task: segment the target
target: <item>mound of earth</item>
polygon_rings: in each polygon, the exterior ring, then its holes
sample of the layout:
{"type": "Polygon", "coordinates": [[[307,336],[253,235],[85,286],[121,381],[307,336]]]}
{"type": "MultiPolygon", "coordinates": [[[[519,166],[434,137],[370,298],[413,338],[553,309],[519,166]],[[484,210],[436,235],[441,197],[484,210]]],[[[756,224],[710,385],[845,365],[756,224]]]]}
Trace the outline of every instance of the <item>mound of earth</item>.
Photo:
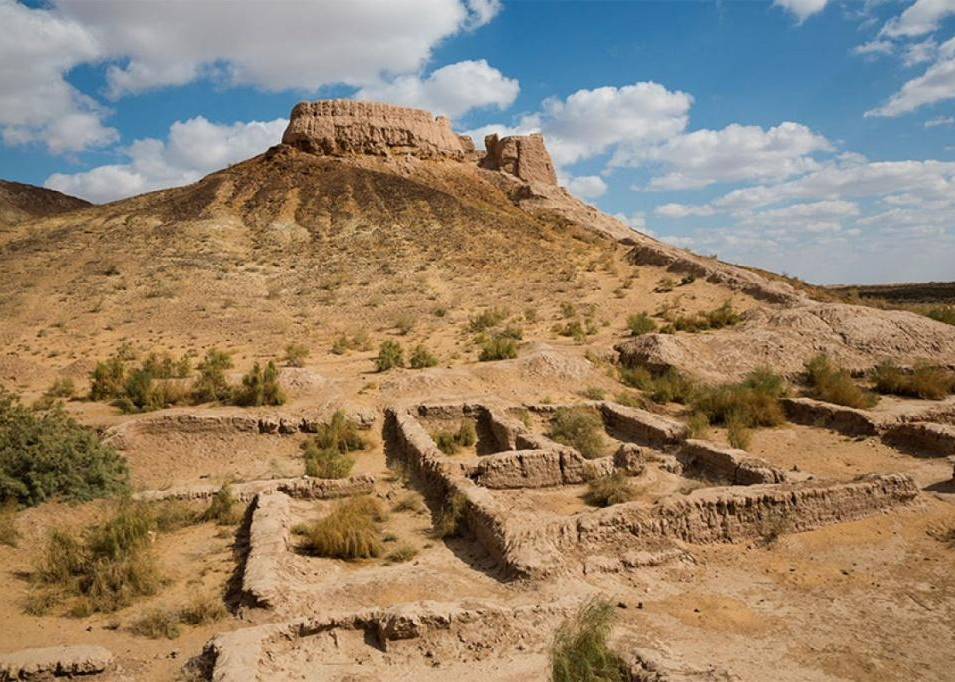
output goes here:
{"type": "Polygon", "coordinates": [[[92,205],[87,201],[52,190],[15,182],[0,180],[0,230],[16,225],[22,222],[75,210],[92,205]]]}

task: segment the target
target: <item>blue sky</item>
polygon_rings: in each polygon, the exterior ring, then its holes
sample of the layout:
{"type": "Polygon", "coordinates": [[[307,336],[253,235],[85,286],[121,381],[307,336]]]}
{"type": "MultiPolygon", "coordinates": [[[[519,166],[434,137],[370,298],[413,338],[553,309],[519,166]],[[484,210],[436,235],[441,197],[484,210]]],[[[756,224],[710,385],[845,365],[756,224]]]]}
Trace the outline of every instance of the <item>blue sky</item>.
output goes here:
{"type": "Polygon", "coordinates": [[[600,2],[529,2],[482,0],[183,2],[56,0],[26,3],[0,0],[0,177],[63,190],[99,202],[196,180],[208,172],[258,153],[278,141],[293,103],[305,98],[364,97],[417,106],[450,115],[457,131],[470,133],[543,131],[563,183],[584,199],[663,240],[731,261],[755,265],[825,283],[955,279],[955,0],[835,0],[600,2]]]}

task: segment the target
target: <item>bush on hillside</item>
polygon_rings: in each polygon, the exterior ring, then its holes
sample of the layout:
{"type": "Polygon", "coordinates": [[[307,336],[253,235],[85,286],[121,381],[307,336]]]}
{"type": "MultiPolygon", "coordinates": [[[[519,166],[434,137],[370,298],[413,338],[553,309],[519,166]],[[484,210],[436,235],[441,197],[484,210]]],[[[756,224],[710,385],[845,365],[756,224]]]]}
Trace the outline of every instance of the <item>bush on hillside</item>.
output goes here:
{"type": "Polygon", "coordinates": [[[233,362],[229,353],[213,348],[207,351],[202,361],[198,364],[197,368],[199,375],[194,382],[192,391],[195,399],[199,402],[227,401],[232,398],[233,390],[226,380],[225,371],[233,367],[233,362]]]}
{"type": "Polygon", "coordinates": [[[380,345],[379,352],[375,362],[376,372],[383,372],[396,367],[400,368],[405,366],[403,350],[400,344],[391,340],[387,340],[380,345]]]}
{"type": "Polygon", "coordinates": [[[557,410],[552,420],[548,436],[558,442],[576,449],[586,458],[590,459],[600,456],[604,443],[602,434],[603,428],[603,422],[600,416],[595,410],[588,408],[562,408],[557,410]]]}
{"type": "Polygon", "coordinates": [[[410,357],[410,367],[413,369],[421,369],[436,366],[438,362],[437,358],[422,345],[418,345],[414,349],[410,357]]]}
{"type": "Polygon", "coordinates": [[[279,371],[274,362],[270,360],[264,369],[256,361],[251,370],[242,379],[242,386],[235,397],[236,404],[243,406],[276,406],[284,404],[286,399],[284,392],[278,383],[279,371]]]}
{"type": "Polygon", "coordinates": [[[23,406],[15,395],[0,388],[0,503],[12,499],[25,506],[31,506],[52,498],[80,501],[121,493],[128,490],[128,468],[125,460],[111,448],[102,444],[95,432],[79,424],[58,405],[44,411],[33,411],[23,406]]]}
{"type": "Polygon", "coordinates": [[[307,358],[309,354],[308,348],[302,344],[291,343],[286,346],[285,353],[285,364],[289,367],[299,368],[304,367],[307,358]]]}
{"type": "Polygon", "coordinates": [[[627,327],[631,336],[638,336],[656,331],[657,325],[645,311],[641,313],[630,315],[627,320],[627,327]]]}
{"type": "Polygon", "coordinates": [[[517,344],[513,338],[504,334],[497,334],[487,339],[483,340],[479,357],[479,361],[492,361],[508,359],[512,359],[517,357],[517,344]]]}
{"type": "Polygon", "coordinates": [[[914,397],[933,400],[940,400],[955,390],[955,374],[946,368],[937,366],[921,365],[916,366],[912,372],[907,372],[889,361],[885,361],[874,368],[872,376],[876,391],[880,393],[914,397]]]}
{"type": "Polygon", "coordinates": [[[860,388],[853,380],[849,372],[845,369],[836,367],[827,356],[821,354],[812,358],[805,363],[804,381],[810,396],[823,401],[855,408],[864,409],[873,407],[878,401],[877,396],[860,388]]]}

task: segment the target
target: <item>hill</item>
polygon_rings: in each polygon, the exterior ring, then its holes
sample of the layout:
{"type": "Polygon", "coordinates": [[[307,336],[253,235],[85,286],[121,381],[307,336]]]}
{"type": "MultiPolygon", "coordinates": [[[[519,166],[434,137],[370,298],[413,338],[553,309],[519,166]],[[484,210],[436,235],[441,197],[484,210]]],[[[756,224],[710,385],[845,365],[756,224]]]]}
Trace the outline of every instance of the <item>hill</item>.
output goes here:
{"type": "Polygon", "coordinates": [[[41,218],[91,206],[87,201],[52,190],[15,182],[0,180],[0,232],[25,221],[41,218]]]}

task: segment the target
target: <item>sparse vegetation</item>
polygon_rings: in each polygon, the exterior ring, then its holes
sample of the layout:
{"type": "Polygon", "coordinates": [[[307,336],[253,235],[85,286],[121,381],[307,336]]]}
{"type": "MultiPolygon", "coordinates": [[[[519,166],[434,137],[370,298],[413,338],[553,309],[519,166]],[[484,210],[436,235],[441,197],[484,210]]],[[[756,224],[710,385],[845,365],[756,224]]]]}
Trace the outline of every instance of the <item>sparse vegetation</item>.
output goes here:
{"type": "Polygon", "coordinates": [[[595,597],[579,608],[575,615],[563,622],[558,629],[550,651],[551,665],[551,677],[553,682],[621,682],[627,678],[626,665],[620,657],[610,650],[607,642],[614,622],[614,606],[608,601],[595,597]]]}
{"type": "Polygon", "coordinates": [[[220,525],[235,525],[241,520],[243,512],[242,505],[233,495],[228,485],[223,485],[215,494],[206,510],[200,516],[201,521],[214,522],[220,525]]]}
{"type": "Polygon", "coordinates": [[[602,388],[596,387],[589,387],[581,392],[581,396],[589,400],[601,401],[605,399],[606,392],[602,388]]]}
{"type": "Polygon", "coordinates": [[[476,433],[473,421],[466,419],[461,422],[457,431],[442,430],[435,433],[433,437],[436,446],[444,453],[450,455],[456,454],[460,447],[470,447],[474,445],[476,441],[476,433]]]}
{"type": "Polygon", "coordinates": [[[291,343],[286,346],[285,353],[285,363],[287,367],[301,368],[305,366],[305,362],[309,354],[308,348],[302,344],[291,343]]]}
{"type": "Polygon", "coordinates": [[[348,477],[356,461],[348,453],[353,451],[362,450],[367,446],[355,423],[347,418],[342,410],[337,410],[328,421],[317,426],[315,437],[305,442],[302,446],[306,463],[306,474],[313,477],[335,479],[348,477]]]}
{"type": "Polygon", "coordinates": [[[404,543],[399,545],[385,556],[385,560],[389,563],[401,563],[406,562],[414,558],[418,553],[418,549],[414,546],[408,543],[404,543]]]}
{"type": "Polygon", "coordinates": [[[16,547],[20,535],[16,527],[16,518],[17,506],[15,500],[11,499],[0,506],[0,544],[16,547]]]}
{"type": "Polygon", "coordinates": [[[677,316],[660,331],[671,334],[675,331],[681,331],[693,333],[714,329],[719,329],[737,324],[741,318],[733,307],[730,301],[726,301],[720,306],[712,310],[693,315],[677,316]]]}
{"type": "Polygon", "coordinates": [[[47,397],[57,399],[72,399],[76,394],[76,389],[73,380],[69,378],[62,378],[56,380],[47,390],[43,395],[47,397]]]}
{"type": "Polygon", "coordinates": [[[41,611],[55,603],[67,603],[69,614],[82,617],[95,612],[111,612],[128,605],[136,598],[155,594],[162,582],[155,560],[149,549],[150,516],[145,506],[123,503],[108,520],[85,530],[79,537],[67,531],[55,530],[50,533],[43,555],[32,576],[36,593],[28,602],[28,610],[41,611]]]}
{"type": "Polygon", "coordinates": [[[786,384],[782,378],[767,368],[761,368],[752,372],[741,382],[714,386],[698,387],[690,402],[695,412],[706,417],[708,424],[724,424],[737,423],[737,428],[744,427],[775,426],[786,421],[779,399],[786,394],[786,384]]]}
{"type": "Polygon", "coordinates": [[[928,309],[925,313],[926,316],[937,321],[952,325],[955,325],[955,306],[939,306],[928,309]]]}
{"type": "Polygon", "coordinates": [[[220,598],[214,594],[197,592],[192,595],[187,603],[178,611],[178,618],[179,622],[190,625],[202,625],[219,621],[226,617],[228,613],[220,598]]]}
{"type": "Polygon", "coordinates": [[[180,636],[179,619],[178,614],[168,609],[157,609],[151,610],[132,624],[130,629],[133,634],[153,639],[175,639],[180,636]]]}
{"type": "Polygon", "coordinates": [[[602,419],[595,410],[587,408],[562,408],[557,410],[552,420],[548,436],[558,442],[577,449],[584,457],[590,459],[600,456],[604,444],[602,419]]]}
{"type": "Polygon", "coordinates": [[[505,309],[497,307],[491,307],[470,318],[468,326],[471,332],[480,333],[488,330],[500,324],[506,319],[508,314],[505,309]]]}
{"type": "Polygon", "coordinates": [[[217,401],[224,402],[230,400],[233,394],[233,390],[226,380],[225,371],[234,367],[230,354],[215,348],[207,350],[204,359],[198,364],[197,368],[199,375],[196,379],[192,390],[194,398],[197,402],[210,402],[217,401]]]}
{"type": "Polygon", "coordinates": [[[398,342],[390,340],[385,340],[380,346],[378,355],[375,362],[376,371],[383,372],[396,367],[405,367],[403,351],[401,346],[398,342]]]}
{"type": "Polygon", "coordinates": [[[745,450],[749,447],[751,440],[752,432],[744,416],[733,411],[726,419],[727,437],[729,444],[734,448],[745,450]]]}
{"type": "Polygon", "coordinates": [[[57,404],[48,410],[37,412],[24,407],[15,395],[0,388],[0,504],[10,499],[28,507],[56,497],[76,501],[83,501],[128,491],[128,471],[126,461],[111,448],[102,444],[95,432],[79,424],[57,404]]]}
{"type": "Polygon", "coordinates": [[[672,402],[687,404],[692,399],[696,387],[694,382],[671,366],[662,372],[654,373],[644,367],[636,366],[631,368],[620,367],[618,371],[620,380],[626,385],[643,391],[653,402],[661,404],[672,402]]]}
{"type": "Polygon", "coordinates": [[[627,327],[631,336],[638,336],[656,331],[657,325],[645,311],[637,314],[631,315],[627,318],[627,327]]]}
{"type": "Polygon", "coordinates": [[[876,391],[883,394],[890,394],[934,400],[940,400],[955,390],[955,373],[943,367],[926,365],[917,365],[910,373],[888,361],[884,361],[874,368],[872,376],[876,391]]]}
{"type": "Polygon", "coordinates": [[[507,359],[512,359],[517,357],[517,346],[514,339],[504,334],[497,334],[482,341],[479,361],[493,361],[507,359]]]}
{"type": "Polygon", "coordinates": [[[272,406],[283,405],[286,399],[284,392],[278,382],[279,370],[271,359],[263,370],[259,363],[255,362],[252,368],[242,379],[242,385],[235,397],[236,404],[243,406],[260,406],[267,405],[272,406]]]}
{"type": "Polygon", "coordinates": [[[418,345],[413,350],[409,360],[411,369],[421,369],[436,366],[438,362],[437,358],[422,345],[418,345]]]}
{"type": "Polygon", "coordinates": [[[665,276],[658,281],[654,289],[654,292],[659,293],[666,293],[670,292],[674,289],[675,285],[675,281],[670,276],[665,276]]]}
{"type": "Polygon", "coordinates": [[[454,493],[445,503],[435,516],[434,523],[434,533],[436,537],[443,538],[457,537],[462,535],[467,531],[465,515],[468,500],[461,493],[454,493]]]}
{"type": "Polygon", "coordinates": [[[330,513],[311,523],[296,527],[295,531],[303,537],[301,548],[306,552],[316,556],[349,560],[371,558],[381,555],[383,548],[380,532],[375,522],[382,517],[383,511],[378,508],[375,500],[367,498],[353,498],[339,502],[330,513]]]}
{"type": "Polygon", "coordinates": [[[828,402],[855,408],[865,409],[873,407],[878,401],[877,396],[860,388],[853,380],[850,374],[846,369],[835,367],[827,356],[820,354],[807,361],[805,365],[804,379],[809,395],[814,398],[828,402]]]}
{"type": "Polygon", "coordinates": [[[627,476],[621,472],[617,472],[611,475],[595,478],[588,483],[588,489],[585,495],[585,501],[592,506],[605,507],[629,501],[635,497],[635,491],[627,476]]]}

